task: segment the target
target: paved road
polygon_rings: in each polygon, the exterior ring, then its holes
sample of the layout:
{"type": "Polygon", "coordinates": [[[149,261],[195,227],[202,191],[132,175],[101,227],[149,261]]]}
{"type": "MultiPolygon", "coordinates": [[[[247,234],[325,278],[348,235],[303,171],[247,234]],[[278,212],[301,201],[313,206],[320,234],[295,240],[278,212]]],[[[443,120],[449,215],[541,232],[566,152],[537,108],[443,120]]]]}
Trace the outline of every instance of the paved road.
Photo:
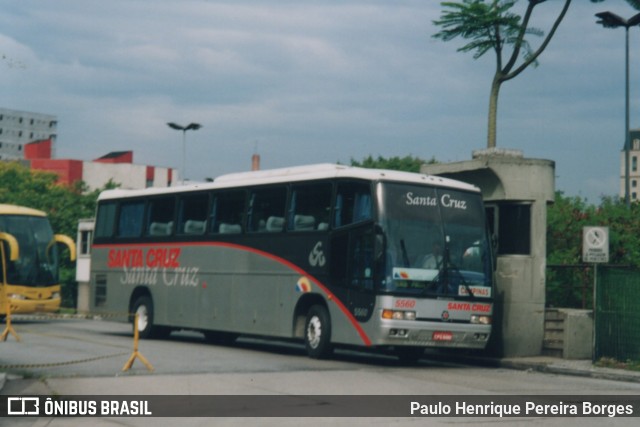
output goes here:
{"type": "MultiPolygon", "coordinates": [[[[323,361],[308,359],[300,345],[245,339],[232,346],[207,345],[199,334],[187,333],[176,334],[164,341],[141,341],[140,351],[154,365],[154,372],[149,372],[137,361],[131,371],[122,374],[121,370],[132,349],[131,333],[127,325],[104,321],[75,320],[71,321],[19,321],[15,326],[23,341],[17,342],[11,337],[0,345],[0,365],[9,366],[10,373],[22,375],[22,379],[9,377],[1,393],[7,395],[149,395],[164,394],[187,395],[426,395],[563,395],[640,394],[640,384],[503,369],[449,365],[423,360],[416,367],[402,367],[391,357],[339,350],[333,360],[323,361]]],[[[524,418],[375,418],[371,419],[325,418],[188,418],[179,420],[167,418],[51,418],[0,420],[0,424],[22,427],[33,426],[144,426],[273,425],[349,425],[494,425],[559,425],[566,426],[637,425],[638,418],[613,419],[607,418],[550,418],[543,415],[524,418]]]]}
{"type": "MultiPolygon", "coordinates": [[[[31,377],[105,376],[126,375],[120,372],[133,350],[131,326],[124,323],[98,320],[58,320],[50,321],[14,320],[14,328],[22,341],[18,342],[10,336],[5,343],[0,343],[0,370],[31,377]]],[[[285,371],[331,369],[345,369],[356,364],[372,364],[378,366],[400,366],[395,357],[339,350],[332,361],[318,361],[307,358],[302,344],[279,341],[269,341],[242,337],[232,346],[211,345],[205,342],[202,334],[193,332],[174,332],[167,340],[140,340],[139,351],[153,366],[156,374],[189,374],[219,372],[285,371]]],[[[147,369],[140,363],[136,361],[129,375],[147,375],[147,369]]],[[[431,363],[427,359],[423,363],[431,363]]]]}

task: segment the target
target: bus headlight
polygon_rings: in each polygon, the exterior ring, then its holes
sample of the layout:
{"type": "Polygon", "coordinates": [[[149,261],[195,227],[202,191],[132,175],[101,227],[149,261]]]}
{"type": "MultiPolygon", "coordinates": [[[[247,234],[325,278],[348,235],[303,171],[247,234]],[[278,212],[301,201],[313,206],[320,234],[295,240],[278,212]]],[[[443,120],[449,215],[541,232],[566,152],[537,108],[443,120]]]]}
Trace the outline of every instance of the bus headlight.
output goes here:
{"type": "Polygon", "coordinates": [[[382,319],[405,320],[416,320],[416,311],[406,311],[396,310],[384,309],[382,312],[382,319]]]}
{"type": "Polygon", "coordinates": [[[53,293],[52,294],[51,299],[60,299],[61,297],[60,293],[59,292],[55,292],[53,293]]]}
{"type": "Polygon", "coordinates": [[[483,315],[477,315],[473,314],[475,315],[471,315],[470,323],[475,324],[491,325],[491,316],[483,315]]]}
{"type": "Polygon", "coordinates": [[[7,294],[7,298],[15,300],[26,300],[26,298],[24,295],[18,294],[7,294]]]}

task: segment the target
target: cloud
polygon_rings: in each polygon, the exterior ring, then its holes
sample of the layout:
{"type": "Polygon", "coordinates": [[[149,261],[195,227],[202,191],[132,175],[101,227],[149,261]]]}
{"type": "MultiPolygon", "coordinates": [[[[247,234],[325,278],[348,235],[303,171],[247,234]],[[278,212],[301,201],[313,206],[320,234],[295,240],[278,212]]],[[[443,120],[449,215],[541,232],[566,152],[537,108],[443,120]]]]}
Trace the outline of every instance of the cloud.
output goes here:
{"type": "MultiPolygon", "coordinates": [[[[409,154],[446,161],[469,160],[472,151],[485,146],[489,87],[495,64],[490,54],[478,60],[457,51],[461,41],[446,43],[431,38],[436,29],[431,22],[440,15],[440,3],[415,0],[384,2],[374,0],[338,1],[225,1],[203,0],[167,1],[115,0],[110,2],[59,0],[55,2],[25,0],[5,4],[0,15],[0,52],[25,64],[26,68],[4,66],[0,90],[4,96],[3,107],[54,114],[59,118],[58,155],[90,159],[112,150],[134,149],[136,162],[179,166],[181,135],[165,126],[167,121],[202,123],[203,128],[188,135],[189,172],[195,178],[248,169],[257,142],[265,168],[324,161],[359,159],[370,154],[388,156],[409,154]]],[[[603,5],[575,2],[537,67],[504,84],[499,105],[498,146],[522,149],[526,155],[556,160],[558,183],[567,194],[584,193],[598,197],[601,191],[615,193],[623,105],[623,31],[599,29],[593,16],[603,5]],[[601,190],[588,183],[589,178],[604,184],[601,190]]],[[[546,2],[538,7],[534,25],[547,29],[561,2],[546,2]]],[[[629,8],[622,0],[610,0],[605,6],[623,15],[629,8]]],[[[639,86],[632,84],[632,108],[636,111],[639,86]]]]}

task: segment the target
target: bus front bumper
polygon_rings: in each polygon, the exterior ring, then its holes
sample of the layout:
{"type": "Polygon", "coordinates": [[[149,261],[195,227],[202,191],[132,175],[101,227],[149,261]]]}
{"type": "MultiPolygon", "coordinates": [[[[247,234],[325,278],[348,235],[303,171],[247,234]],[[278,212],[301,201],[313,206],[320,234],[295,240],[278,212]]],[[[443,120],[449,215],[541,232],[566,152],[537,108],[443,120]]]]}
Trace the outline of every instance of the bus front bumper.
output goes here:
{"type": "Polygon", "coordinates": [[[407,321],[383,321],[381,325],[379,339],[374,345],[385,346],[408,346],[450,348],[484,349],[488,342],[491,331],[491,326],[478,324],[445,322],[407,321]]]}
{"type": "Polygon", "coordinates": [[[9,297],[9,301],[10,309],[12,314],[25,314],[37,312],[42,312],[49,313],[56,312],[59,310],[61,302],[60,298],[53,298],[45,300],[18,299],[9,297]]]}

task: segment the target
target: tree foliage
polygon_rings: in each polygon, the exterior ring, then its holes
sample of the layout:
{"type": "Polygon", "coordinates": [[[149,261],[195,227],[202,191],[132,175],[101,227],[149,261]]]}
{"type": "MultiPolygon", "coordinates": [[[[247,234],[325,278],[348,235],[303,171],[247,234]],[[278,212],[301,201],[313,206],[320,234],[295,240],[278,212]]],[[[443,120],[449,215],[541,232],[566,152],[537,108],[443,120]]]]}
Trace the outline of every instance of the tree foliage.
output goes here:
{"type": "Polygon", "coordinates": [[[86,187],[80,181],[71,187],[57,184],[57,175],[52,173],[32,170],[16,162],[0,162],[0,181],[2,185],[0,189],[0,203],[14,204],[37,209],[44,211],[48,214],[55,233],[65,234],[74,237],[76,233],[79,219],[93,217],[98,192],[86,193],[86,187]]]}
{"type": "Polygon", "coordinates": [[[554,306],[585,308],[591,308],[592,300],[593,269],[591,265],[582,262],[582,237],[583,227],[590,226],[609,227],[609,244],[610,264],[640,268],[640,203],[633,203],[629,209],[623,200],[617,197],[604,197],[598,206],[589,204],[582,198],[564,196],[562,192],[556,192],[555,203],[548,208],[547,223],[547,263],[549,267],[547,277],[547,303],[554,306]]]}
{"type": "Polygon", "coordinates": [[[393,156],[395,157],[386,158],[379,156],[376,158],[370,155],[360,162],[353,159],[351,159],[351,166],[363,167],[364,168],[385,169],[419,173],[420,169],[423,164],[432,164],[438,162],[432,157],[429,161],[410,155],[403,157],[393,156]]]}
{"type": "Polygon", "coordinates": [[[547,263],[552,264],[574,264],[581,263],[582,235],[582,229],[586,226],[598,226],[609,227],[610,252],[610,263],[640,268],[640,209],[640,203],[633,203],[629,210],[623,200],[617,197],[603,197],[599,206],[590,205],[585,200],[578,197],[565,197],[562,192],[556,192],[555,202],[548,210],[547,245],[547,263]]]}

